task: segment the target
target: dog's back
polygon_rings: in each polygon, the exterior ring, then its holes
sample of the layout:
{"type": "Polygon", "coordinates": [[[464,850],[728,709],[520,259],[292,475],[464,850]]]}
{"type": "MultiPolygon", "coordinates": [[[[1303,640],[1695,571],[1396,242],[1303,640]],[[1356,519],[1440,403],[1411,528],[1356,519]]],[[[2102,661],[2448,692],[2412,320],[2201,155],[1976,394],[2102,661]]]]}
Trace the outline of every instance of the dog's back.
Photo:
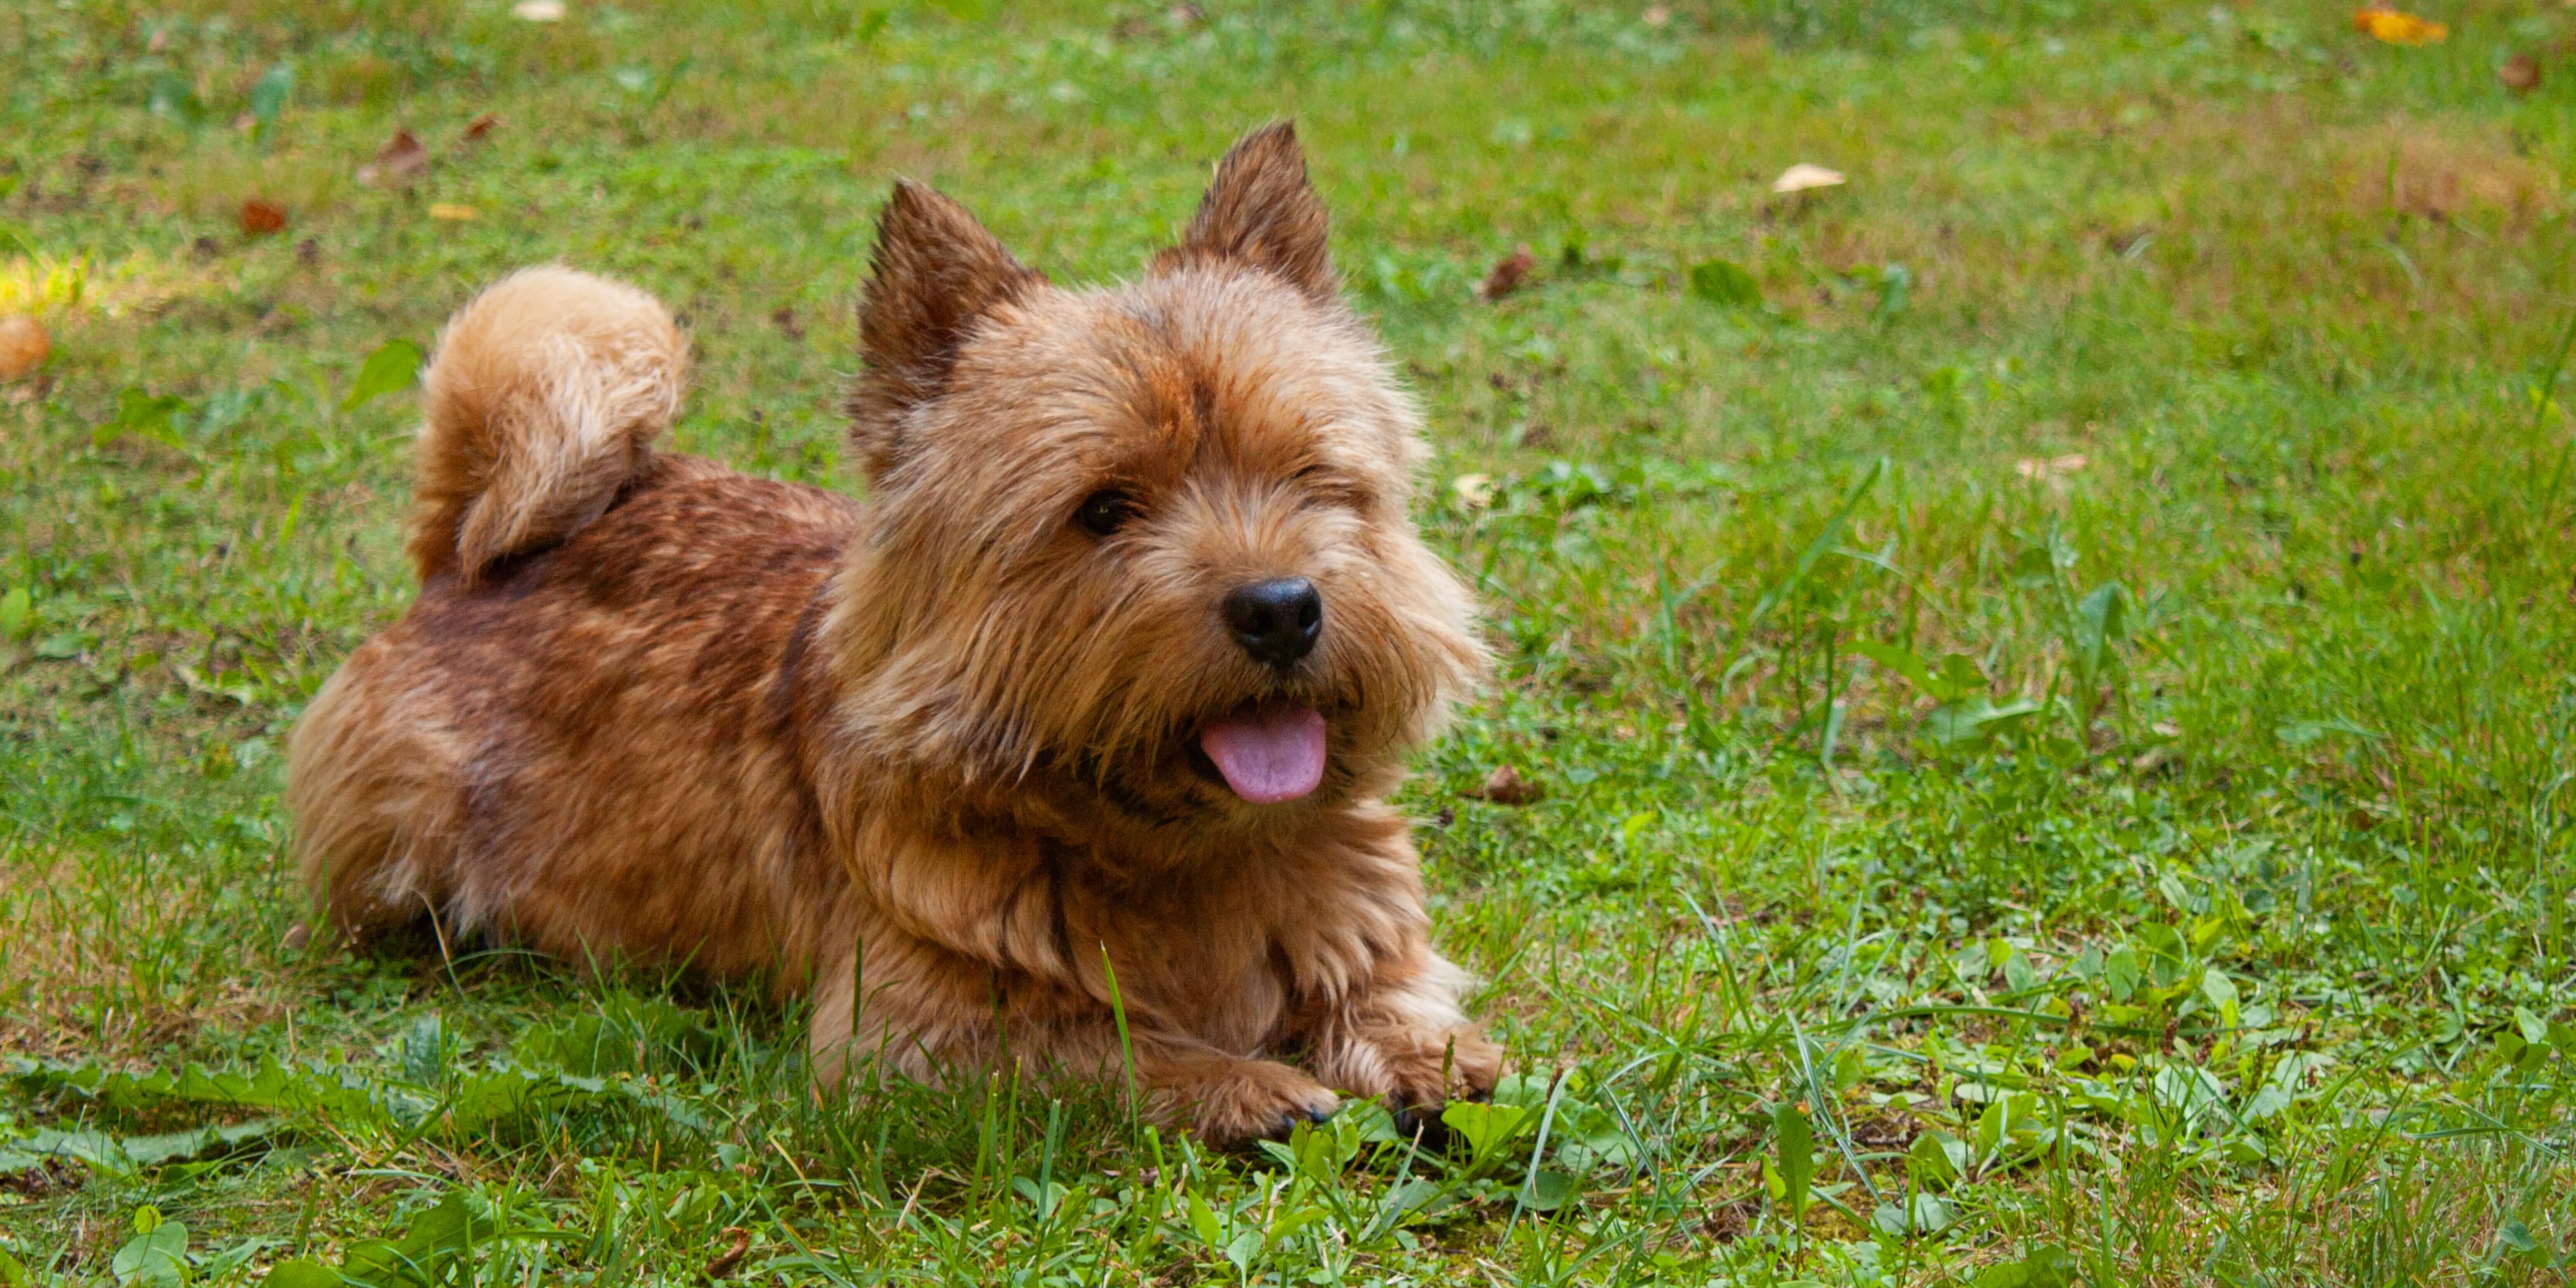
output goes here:
{"type": "Polygon", "coordinates": [[[814,865],[804,888],[840,883],[816,840],[794,762],[801,719],[788,678],[817,622],[824,584],[860,518],[855,505],[820,489],[754,479],[650,447],[678,409],[686,343],[659,304],[639,291],[562,269],[538,269],[509,277],[456,315],[426,376],[418,492],[407,545],[423,580],[420,598],[403,622],[363,646],[313,700],[292,741],[289,792],[305,879],[340,931],[359,940],[435,912],[442,930],[490,930],[560,955],[681,953],[722,972],[754,969],[803,955],[797,925],[815,911],[777,907],[760,892],[794,886],[781,866],[814,865]],[[567,893],[617,910],[613,916],[529,900],[532,891],[567,893]],[[626,942],[593,942],[580,928],[617,925],[626,942]]]}

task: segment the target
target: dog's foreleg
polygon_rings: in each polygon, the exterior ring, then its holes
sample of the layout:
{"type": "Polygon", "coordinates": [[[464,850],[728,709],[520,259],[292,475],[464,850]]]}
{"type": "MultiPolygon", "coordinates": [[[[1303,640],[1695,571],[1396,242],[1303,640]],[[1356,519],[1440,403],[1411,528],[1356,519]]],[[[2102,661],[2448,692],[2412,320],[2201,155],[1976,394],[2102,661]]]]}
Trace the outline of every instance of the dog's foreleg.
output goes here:
{"type": "Polygon", "coordinates": [[[1186,1126],[1211,1143],[1227,1147],[1260,1137],[1284,1135],[1297,1121],[1327,1118],[1340,1102],[1326,1086],[1289,1065],[1229,1053],[1133,1013],[1123,1040],[1115,1012],[1084,992],[1002,974],[930,945],[889,936],[869,944],[865,970],[853,970],[847,952],[818,976],[809,1050],[819,1086],[837,1086],[853,1071],[872,1065],[886,1072],[936,1085],[951,1083],[961,1074],[1012,1065],[1040,1077],[1063,1077],[1118,1085],[1131,1079],[1147,1117],[1168,1126],[1186,1126]]]}

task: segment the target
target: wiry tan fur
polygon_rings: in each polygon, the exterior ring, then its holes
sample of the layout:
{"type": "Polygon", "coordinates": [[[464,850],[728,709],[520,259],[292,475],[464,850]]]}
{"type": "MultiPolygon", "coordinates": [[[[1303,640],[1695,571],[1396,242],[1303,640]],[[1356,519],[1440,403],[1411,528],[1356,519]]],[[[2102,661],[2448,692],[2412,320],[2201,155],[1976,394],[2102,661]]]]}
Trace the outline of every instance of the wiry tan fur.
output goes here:
{"type": "Polygon", "coordinates": [[[1350,1092],[1419,1107],[1493,1084],[1499,1056],[1460,1010],[1464,976],[1432,950],[1409,825],[1382,801],[1482,663],[1469,596],[1408,523],[1420,423],[1367,327],[1341,303],[1325,249],[1326,222],[1290,130],[1275,125],[1230,152],[1189,230],[1137,283],[1080,292],[1048,285],[945,196],[903,183],[884,211],[861,320],[866,373],[852,399],[854,449],[871,479],[869,506],[650,449],[677,405],[687,353],[666,312],[640,292],[556,268],[511,276],[457,314],[431,366],[412,549],[423,590],[407,618],[360,648],[315,698],[294,737],[289,791],[306,878],[337,929],[360,941],[418,917],[564,955],[674,961],[816,991],[813,1053],[826,1076],[863,1057],[927,1080],[1008,1057],[1072,1076],[1104,1076],[1121,1060],[1110,971],[1158,1110],[1221,1142],[1272,1132],[1350,1092]],[[1328,764],[1313,795],[1263,806],[1235,797],[1198,749],[1209,723],[1263,703],[1309,706],[1326,718],[1328,764]],[[1220,621],[1219,600],[1248,581],[1307,577],[1326,607],[1315,649],[1286,671],[1254,661],[1220,621]],[[1105,534],[1076,520],[1107,491],[1134,516],[1105,534]]]}
{"type": "Polygon", "coordinates": [[[426,422],[418,455],[417,504],[409,550],[424,580],[453,571],[470,583],[494,560],[553,544],[599,516],[643,463],[652,442],[676,417],[687,375],[687,343],[660,303],[633,288],[555,266],[515,272],[477,297],[452,318],[424,384],[426,422]]]}

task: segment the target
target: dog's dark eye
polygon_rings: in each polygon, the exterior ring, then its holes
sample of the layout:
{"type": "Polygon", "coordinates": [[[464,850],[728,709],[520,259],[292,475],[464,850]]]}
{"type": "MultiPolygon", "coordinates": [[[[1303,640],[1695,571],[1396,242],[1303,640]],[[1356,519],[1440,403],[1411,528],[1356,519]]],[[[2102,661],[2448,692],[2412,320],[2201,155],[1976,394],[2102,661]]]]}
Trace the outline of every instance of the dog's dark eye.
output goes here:
{"type": "Polygon", "coordinates": [[[1137,502],[1125,492],[1114,489],[1104,489],[1086,498],[1075,514],[1075,520],[1082,527],[1099,536],[1107,536],[1117,531],[1136,516],[1140,510],[1137,502]]]}

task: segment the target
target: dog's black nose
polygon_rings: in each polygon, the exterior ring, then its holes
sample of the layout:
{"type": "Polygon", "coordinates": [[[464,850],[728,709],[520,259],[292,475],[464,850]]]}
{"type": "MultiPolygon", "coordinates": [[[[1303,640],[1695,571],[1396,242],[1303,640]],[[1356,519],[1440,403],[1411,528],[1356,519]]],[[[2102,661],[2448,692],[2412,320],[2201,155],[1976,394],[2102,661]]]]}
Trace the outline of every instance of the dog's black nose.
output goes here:
{"type": "Polygon", "coordinates": [[[1321,634],[1323,607],[1320,595],[1312,582],[1300,576],[1248,583],[1227,594],[1222,606],[1224,618],[1235,639],[1253,659],[1285,671],[1309,653],[1321,634]]]}

